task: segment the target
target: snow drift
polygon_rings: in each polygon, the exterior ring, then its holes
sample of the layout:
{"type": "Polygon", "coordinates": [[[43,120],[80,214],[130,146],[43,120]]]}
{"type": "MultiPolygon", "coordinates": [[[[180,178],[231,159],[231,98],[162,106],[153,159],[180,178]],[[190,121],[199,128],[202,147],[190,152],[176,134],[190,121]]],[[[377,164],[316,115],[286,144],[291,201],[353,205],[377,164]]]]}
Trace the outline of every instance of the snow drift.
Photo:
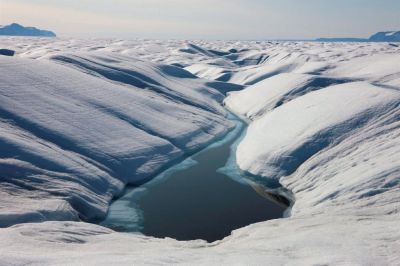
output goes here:
{"type": "Polygon", "coordinates": [[[344,137],[354,133],[358,129],[371,123],[376,119],[397,108],[400,101],[400,96],[397,91],[387,90],[361,82],[359,83],[350,83],[333,86],[307,94],[281,106],[273,111],[262,116],[250,125],[244,140],[239,145],[237,151],[237,159],[240,168],[255,174],[273,178],[277,178],[291,174],[306,160],[328,146],[339,142],[344,137]]]}
{"type": "MultiPolygon", "coordinates": [[[[111,78],[119,77],[117,84],[108,79],[95,77],[70,68],[50,62],[16,58],[10,59],[1,59],[0,87],[1,125],[0,131],[1,155],[0,164],[2,185],[0,189],[4,200],[0,212],[0,226],[6,226],[20,222],[51,220],[76,220],[78,216],[85,220],[103,216],[112,197],[121,192],[125,184],[144,180],[169,163],[199,148],[228,130],[233,125],[224,118],[225,112],[218,102],[223,99],[223,95],[183,70],[167,66],[155,66],[141,62],[124,79],[120,78],[125,72],[111,69],[110,63],[106,66],[82,58],[81,68],[97,70],[95,74],[106,73],[106,67],[110,72],[111,78]],[[145,80],[140,88],[133,73],[145,80]]],[[[67,62],[67,56],[57,56],[54,60],[63,58],[67,62]]],[[[113,62],[111,56],[108,61],[113,62]]]]}

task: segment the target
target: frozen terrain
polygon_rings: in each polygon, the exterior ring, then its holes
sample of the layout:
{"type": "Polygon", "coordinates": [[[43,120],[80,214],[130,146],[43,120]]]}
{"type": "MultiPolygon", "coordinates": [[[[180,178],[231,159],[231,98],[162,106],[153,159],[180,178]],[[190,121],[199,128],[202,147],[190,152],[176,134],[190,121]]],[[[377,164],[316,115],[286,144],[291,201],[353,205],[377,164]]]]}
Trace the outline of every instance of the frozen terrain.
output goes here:
{"type": "Polygon", "coordinates": [[[400,104],[400,47],[387,43],[227,42],[194,41],[37,39],[10,37],[0,39],[0,48],[16,51],[13,57],[0,56],[0,231],[0,264],[60,265],[64,264],[107,265],[134,264],[319,265],[398,265],[400,257],[400,104]],[[201,240],[182,242],[117,232],[86,222],[92,219],[104,217],[111,198],[120,194],[126,184],[143,182],[160,170],[201,148],[227,132],[233,125],[227,118],[223,105],[248,121],[249,127],[236,152],[237,165],[243,170],[255,175],[260,183],[270,180],[277,180],[294,194],[295,200],[289,217],[255,224],[237,230],[224,239],[210,244],[201,240]]]}
{"type": "Polygon", "coordinates": [[[7,184],[0,188],[4,201],[0,210],[0,225],[5,226],[18,222],[84,218],[86,220],[103,217],[112,196],[120,193],[127,182],[139,182],[169,163],[188,153],[195,151],[226,131],[232,125],[224,117],[224,111],[220,105],[224,95],[206,85],[207,81],[197,79],[191,74],[176,67],[146,63],[139,60],[124,58],[130,62],[136,62],[135,67],[120,64],[121,56],[80,56],[58,55],[49,58],[54,61],[16,58],[4,58],[0,61],[1,69],[1,143],[2,151],[1,168],[2,180],[7,184]]]}

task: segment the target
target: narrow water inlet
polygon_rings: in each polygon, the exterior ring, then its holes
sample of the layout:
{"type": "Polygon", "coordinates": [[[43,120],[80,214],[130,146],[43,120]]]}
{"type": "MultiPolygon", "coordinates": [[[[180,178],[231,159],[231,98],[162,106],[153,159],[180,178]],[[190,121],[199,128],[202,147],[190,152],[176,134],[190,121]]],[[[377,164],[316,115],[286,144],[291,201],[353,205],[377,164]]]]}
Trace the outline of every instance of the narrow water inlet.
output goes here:
{"type": "MultiPolygon", "coordinates": [[[[261,186],[247,180],[242,173],[235,173],[236,178],[232,178],[221,168],[228,167],[227,163],[231,155],[232,146],[243,133],[245,125],[241,120],[231,117],[237,124],[236,128],[223,139],[213,144],[180,163],[168,169],[149,182],[139,187],[128,188],[124,196],[116,200],[111,204],[108,215],[100,224],[118,231],[137,233],[160,238],[168,237],[180,240],[186,240],[203,239],[209,242],[222,239],[234,230],[256,222],[264,221],[283,217],[287,202],[278,200],[281,196],[274,197],[268,194],[261,186]]],[[[240,171],[236,168],[231,169],[228,171],[240,171]]]]}

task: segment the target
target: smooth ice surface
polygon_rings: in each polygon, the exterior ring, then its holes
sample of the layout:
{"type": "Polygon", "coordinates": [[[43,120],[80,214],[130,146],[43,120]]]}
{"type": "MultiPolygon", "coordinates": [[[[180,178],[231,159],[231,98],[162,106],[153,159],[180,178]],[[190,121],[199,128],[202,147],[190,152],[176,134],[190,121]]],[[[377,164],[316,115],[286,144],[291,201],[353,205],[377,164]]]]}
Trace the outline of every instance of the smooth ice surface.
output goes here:
{"type": "Polygon", "coordinates": [[[82,264],[89,265],[134,264],[317,265],[396,265],[400,259],[400,206],[400,121],[399,46],[389,43],[338,43],[213,41],[101,40],[0,38],[1,48],[17,51],[13,58],[2,57],[0,61],[0,99],[1,161],[1,226],[17,225],[0,229],[0,264],[61,265],[82,264]],[[295,202],[288,218],[258,223],[234,231],[230,236],[211,244],[201,241],[181,242],[116,232],[100,226],[82,222],[82,218],[103,216],[112,196],[120,193],[126,182],[142,180],[158,169],[169,165],[189,151],[202,146],[227,132],[231,126],[221,105],[225,91],[243,89],[240,93],[231,93],[225,102],[232,111],[249,118],[249,129],[238,147],[236,161],[241,168],[258,175],[260,183],[277,180],[294,194],[295,202]],[[328,80],[327,84],[313,85],[316,79],[328,80]]]}

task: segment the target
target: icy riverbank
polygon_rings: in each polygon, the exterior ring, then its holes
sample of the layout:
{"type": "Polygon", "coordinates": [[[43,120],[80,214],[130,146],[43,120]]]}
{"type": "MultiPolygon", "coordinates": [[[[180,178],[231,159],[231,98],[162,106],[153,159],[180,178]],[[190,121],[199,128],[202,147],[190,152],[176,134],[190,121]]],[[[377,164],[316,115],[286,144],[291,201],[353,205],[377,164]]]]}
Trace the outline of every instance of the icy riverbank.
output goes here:
{"type": "Polygon", "coordinates": [[[223,137],[204,149],[168,169],[155,177],[149,182],[138,187],[130,187],[122,197],[117,199],[111,204],[106,219],[99,224],[120,232],[142,233],[146,235],[160,238],[168,237],[180,240],[190,240],[203,239],[211,243],[230,235],[233,230],[258,222],[274,219],[281,218],[288,206],[275,200],[272,195],[267,195],[264,187],[259,185],[255,190],[250,182],[235,165],[226,164],[234,152],[232,145],[243,134],[246,127],[243,121],[232,115],[228,115],[228,119],[236,124],[236,128],[223,137]],[[229,168],[222,172],[221,167],[229,168]],[[229,177],[232,171],[235,178],[229,177]]]}

